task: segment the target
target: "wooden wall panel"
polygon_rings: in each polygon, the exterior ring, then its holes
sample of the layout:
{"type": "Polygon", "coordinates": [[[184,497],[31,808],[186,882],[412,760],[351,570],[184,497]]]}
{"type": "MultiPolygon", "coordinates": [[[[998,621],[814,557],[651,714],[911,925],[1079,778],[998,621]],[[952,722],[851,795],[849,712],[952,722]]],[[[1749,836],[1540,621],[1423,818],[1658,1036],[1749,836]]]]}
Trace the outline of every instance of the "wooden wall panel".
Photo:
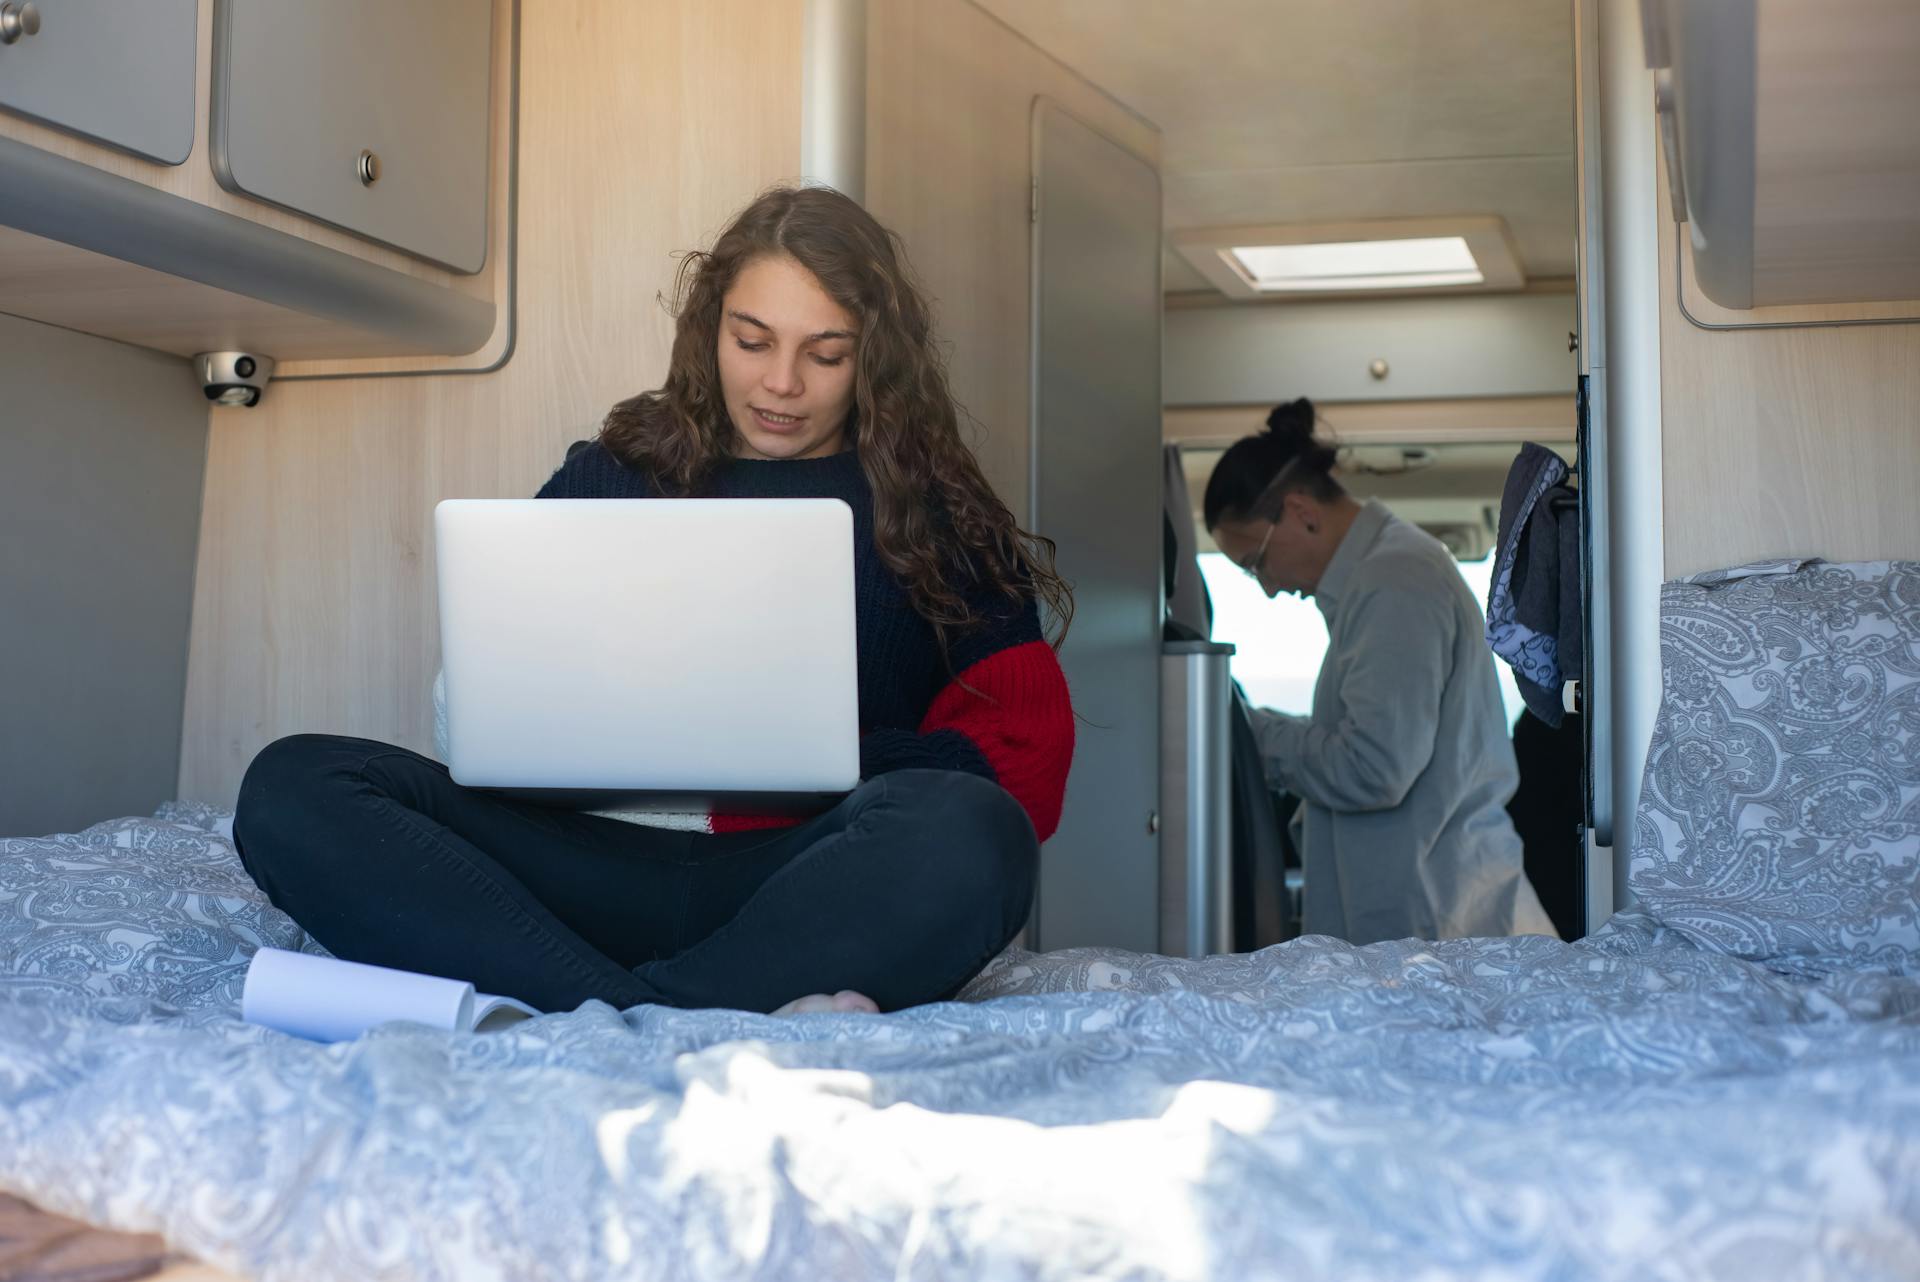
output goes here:
{"type": "Polygon", "coordinates": [[[874,0],[869,9],[867,205],[881,221],[902,235],[914,267],[935,302],[938,329],[948,348],[952,390],[985,431],[973,442],[989,480],[1020,519],[1025,520],[1029,495],[1031,107],[1036,95],[1046,95],[1138,155],[1157,165],[1160,134],[1150,125],[969,0],[874,0]]]}
{"type": "Polygon", "coordinates": [[[1915,74],[1914,53],[1920,46],[1920,7],[1907,0],[1851,0],[1839,21],[1834,7],[1819,0],[1762,0],[1757,25],[1752,298],[1787,305],[1836,299],[1911,300],[1920,297],[1920,236],[1915,235],[1920,199],[1920,145],[1916,144],[1915,119],[1920,113],[1920,78],[1915,74]]]}
{"type": "MultiPolygon", "coordinates": [[[[1661,359],[1665,566],[1670,577],[1772,557],[1819,555],[1835,561],[1920,556],[1920,361],[1920,324],[1734,331],[1702,331],[1679,313],[1674,293],[1674,236],[1661,235],[1661,359]]],[[[1670,228],[1664,181],[1660,183],[1662,228],[1670,228]]]]}
{"type": "Polygon", "coordinates": [[[566,443],[592,434],[611,403],[661,381],[672,325],[658,299],[671,286],[675,251],[701,245],[760,189],[797,173],[802,0],[541,0],[523,19],[518,347],[496,374],[275,384],[255,410],[215,409],[202,523],[180,784],[181,796],[230,803],[252,754],[275,737],[302,731],[349,733],[426,749],[432,736],[426,696],[439,649],[432,577],[431,508],[440,498],[530,495],[562,459],[566,443]]]}

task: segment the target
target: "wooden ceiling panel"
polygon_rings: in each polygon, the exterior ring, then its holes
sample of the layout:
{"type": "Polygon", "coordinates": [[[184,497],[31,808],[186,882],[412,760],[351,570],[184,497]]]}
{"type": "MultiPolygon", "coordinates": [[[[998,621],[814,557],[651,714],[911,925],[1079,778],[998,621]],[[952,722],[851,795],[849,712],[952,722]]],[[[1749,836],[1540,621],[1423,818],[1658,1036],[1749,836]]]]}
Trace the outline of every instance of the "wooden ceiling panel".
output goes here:
{"type": "MultiPolygon", "coordinates": [[[[1531,0],[974,0],[1017,31],[1160,127],[1168,231],[1221,225],[1493,213],[1508,222],[1530,279],[1573,274],[1577,188],[1573,156],[1571,15],[1568,5],[1531,0]]],[[[1168,292],[1194,287],[1185,275],[1169,270],[1168,292]]]]}

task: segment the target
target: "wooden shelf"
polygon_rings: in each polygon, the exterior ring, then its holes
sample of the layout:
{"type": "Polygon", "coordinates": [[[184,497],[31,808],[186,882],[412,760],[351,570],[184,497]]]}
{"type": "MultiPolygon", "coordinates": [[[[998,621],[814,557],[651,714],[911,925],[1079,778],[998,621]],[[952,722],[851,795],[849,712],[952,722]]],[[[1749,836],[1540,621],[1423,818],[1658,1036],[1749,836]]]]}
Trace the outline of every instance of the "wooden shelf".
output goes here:
{"type": "Polygon", "coordinates": [[[495,304],[7,138],[0,141],[0,311],[184,355],[228,345],[277,357],[469,352],[485,344],[494,329],[495,304]]]}

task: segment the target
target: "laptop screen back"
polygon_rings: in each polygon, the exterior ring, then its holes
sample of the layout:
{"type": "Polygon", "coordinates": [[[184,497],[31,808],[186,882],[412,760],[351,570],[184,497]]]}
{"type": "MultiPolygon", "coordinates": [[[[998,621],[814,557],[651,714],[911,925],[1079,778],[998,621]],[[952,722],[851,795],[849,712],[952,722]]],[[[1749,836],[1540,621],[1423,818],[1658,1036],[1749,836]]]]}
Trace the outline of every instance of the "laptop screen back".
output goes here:
{"type": "Polygon", "coordinates": [[[858,783],[858,705],[851,510],[834,499],[448,500],[436,507],[439,598],[452,776],[462,784],[488,787],[702,795],[842,792],[858,783]]]}

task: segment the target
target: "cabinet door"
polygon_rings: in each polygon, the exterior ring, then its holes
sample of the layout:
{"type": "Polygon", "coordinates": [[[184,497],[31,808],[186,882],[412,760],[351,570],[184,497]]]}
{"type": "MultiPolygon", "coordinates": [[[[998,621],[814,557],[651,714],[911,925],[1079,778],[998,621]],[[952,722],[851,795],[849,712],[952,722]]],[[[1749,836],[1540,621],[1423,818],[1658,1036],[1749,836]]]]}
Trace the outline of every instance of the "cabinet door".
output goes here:
{"type": "Polygon", "coordinates": [[[1045,950],[1103,945],[1150,953],[1159,947],[1160,688],[1163,603],[1161,190],[1155,169],[1044,97],[1035,101],[1032,138],[1034,170],[1031,529],[1057,542],[1057,569],[1073,584],[1076,612],[1060,658],[1080,721],[1060,825],[1041,858],[1034,945],[1045,950]]]}
{"type": "MultiPolygon", "coordinates": [[[[32,0],[39,30],[0,45],[0,107],[164,164],[181,165],[192,152],[195,125],[197,0],[32,0]]],[[[17,21],[29,7],[24,0],[12,0],[7,6],[17,21]]]]}
{"type": "Polygon", "coordinates": [[[480,271],[486,256],[492,0],[218,0],[215,16],[211,153],[215,174],[227,189],[290,209],[462,272],[480,271]]]}

